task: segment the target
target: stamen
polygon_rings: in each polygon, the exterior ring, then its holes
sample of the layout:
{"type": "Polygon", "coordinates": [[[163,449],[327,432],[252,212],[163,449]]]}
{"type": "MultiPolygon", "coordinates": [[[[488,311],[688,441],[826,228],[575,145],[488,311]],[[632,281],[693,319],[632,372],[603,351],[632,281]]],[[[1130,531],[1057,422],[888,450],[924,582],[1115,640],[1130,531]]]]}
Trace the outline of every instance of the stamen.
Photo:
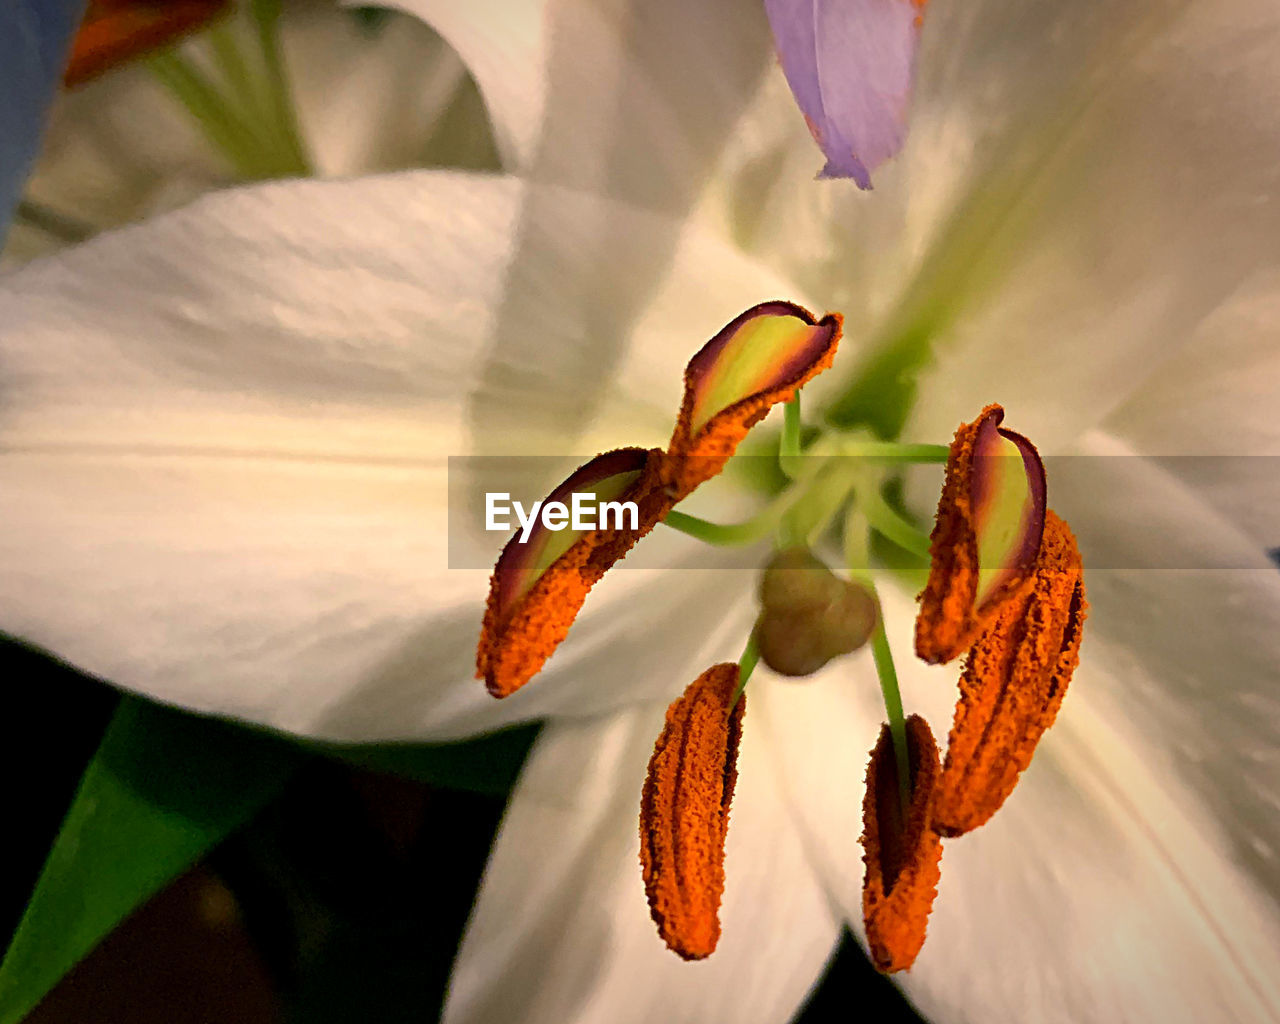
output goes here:
{"type": "Polygon", "coordinates": [[[875,603],[877,611],[877,621],[871,635],[871,645],[895,755],[899,785],[900,806],[905,817],[910,800],[908,782],[910,757],[908,751],[903,705],[892,653],[885,628],[882,608],[869,567],[869,524],[859,505],[851,505],[847,511],[844,527],[844,545],[846,562],[851,577],[867,588],[875,603]]]}
{"type": "Polygon", "coordinates": [[[815,546],[820,543],[838,514],[847,508],[855,482],[838,460],[823,466],[814,476],[803,501],[798,503],[783,519],[782,526],[789,532],[789,543],[815,546]]]}
{"type": "Polygon", "coordinates": [[[999,427],[1004,409],[993,403],[973,423],[961,425],[954,438],[930,546],[931,568],[917,620],[916,653],[926,663],[946,663],[970,648],[979,635],[991,625],[1005,603],[1025,596],[1043,528],[1045,503],[1045,472],[1034,447],[1025,437],[999,427]]]}
{"type": "Polygon", "coordinates": [[[916,526],[892,508],[881,493],[879,479],[862,480],[857,487],[857,501],[872,528],[902,549],[921,557],[928,557],[930,550],[930,541],[916,526]]]}
{"type": "Polygon", "coordinates": [[[1022,771],[1030,764],[1037,743],[1054,720],[1076,665],[1086,611],[1081,560],[1073,535],[1065,523],[1050,510],[1046,512],[1043,540],[1028,594],[1019,601],[1007,603],[970,652],[960,684],[960,693],[934,811],[934,826],[945,836],[959,836],[985,823],[1012,792],[1022,771]]]}
{"type": "Polygon", "coordinates": [[[802,422],[801,395],[798,390],[794,397],[784,405],[784,423],[779,443],[779,465],[785,475],[790,478],[794,478],[798,472],[797,460],[801,459],[802,422]]]}
{"type": "MultiPolygon", "coordinates": [[[[668,451],[625,449],[603,455],[582,467],[548,499],[557,500],[602,482],[602,477],[635,474],[627,483],[624,500],[635,501],[639,512],[638,529],[595,530],[580,536],[566,535],[558,547],[546,542],[554,557],[531,558],[512,537],[495,567],[477,654],[477,673],[496,697],[513,693],[536,673],[567,634],[589,591],[610,567],[700,483],[720,472],[750,427],[765,415],[772,404],[791,399],[800,386],[831,363],[840,334],[841,317],[830,313],[819,322],[798,306],[783,301],[759,304],[736,318],[694,356],[685,370],[686,388],[680,416],[668,451]]],[[[738,543],[753,537],[760,522],[722,528],[676,512],[671,525],[708,538],[718,533],[730,538],[719,542],[738,543]]],[[[804,497],[804,487],[797,487],[764,514],[771,530],[792,503],[804,497]]]]}
{"type": "Polygon", "coordinates": [[[939,770],[938,749],[925,719],[913,714],[905,723],[910,757],[909,801],[905,810],[899,799],[900,779],[889,726],[883,726],[868,767],[864,803],[864,858],[863,915],[869,950],[876,967],[885,974],[910,968],[925,941],[928,920],[940,877],[941,841],[931,826],[932,809],[939,770]]]}
{"type": "Polygon", "coordinates": [[[665,726],[655,746],[643,791],[640,815],[640,858],[651,914],[667,946],[687,961],[704,958],[715,950],[720,933],[718,912],[724,887],[724,854],[730,804],[736,780],[736,764],[746,696],[734,701],[740,666],[725,662],[708,669],[667,709],[665,726]]]}
{"type": "Polygon", "coordinates": [[[739,679],[733,697],[733,703],[735,707],[745,691],[746,686],[759,662],[759,645],[754,630],[749,636],[738,662],[739,672],[739,679]]]}
{"type": "Polygon", "coordinates": [[[950,445],[907,443],[866,439],[861,437],[854,440],[841,440],[834,451],[845,457],[892,465],[907,463],[932,464],[944,464],[950,459],[950,445]]]}
{"type": "MultiPolygon", "coordinates": [[[[772,534],[782,521],[786,512],[795,501],[781,500],[769,506],[759,515],[743,522],[730,524],[716,523],[673,509],[663,517],[662,524],[703,542],[718,546],[739,546],[757,543],[772,534]]],[[[798,499],[803,496],[803,492],[797,491],[794,497],[798,499]]]]}
{"type": "Polygon", "coordinates": [[[550,494],[548,500],[570,504],[574,493],[591,492],[600,500],[634,501],[639,511],[635,530],[615,522],[612,528],[584,532],[535,530],[523,543],[518,531],[507,543],[495,566],[477,652],[477,676],[485,678],[488,689],[495,697],[507,697],[535,675],[566,635],[594,583],[670,510],[671,499],[664,493],[654,461],[662,452],[631,448],[606,453],[583,465],[550,494]]]}
{"type": "Polygon", "coordinates": [[[841,334],[842,319],[839,314],[828,314],[818,321],[809,312],[789,302],[775,301],[755,306],[730,322],[689,361],[685,373],[685,395],[670,445],[666,481],[679,501],[701,483],[718,474],[752,426],[759,422],[775,403],[791,401],[800,387],[832,364],[841,334]]]}

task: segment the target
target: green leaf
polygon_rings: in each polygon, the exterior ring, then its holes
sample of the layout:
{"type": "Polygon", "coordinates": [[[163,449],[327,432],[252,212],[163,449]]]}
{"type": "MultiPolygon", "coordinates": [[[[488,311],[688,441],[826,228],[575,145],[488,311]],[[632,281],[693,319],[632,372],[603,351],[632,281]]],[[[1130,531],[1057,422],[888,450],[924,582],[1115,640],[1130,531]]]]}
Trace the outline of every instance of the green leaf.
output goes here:
{"type": "Polygon", "coordinates": [[[220,721],[201,718],[133,699],[123,701],[85,774],[0,970],[0,1024],[18,1024],[64,975],[128,915],[269,802],[311,755],[291,743],[220,721]]]}

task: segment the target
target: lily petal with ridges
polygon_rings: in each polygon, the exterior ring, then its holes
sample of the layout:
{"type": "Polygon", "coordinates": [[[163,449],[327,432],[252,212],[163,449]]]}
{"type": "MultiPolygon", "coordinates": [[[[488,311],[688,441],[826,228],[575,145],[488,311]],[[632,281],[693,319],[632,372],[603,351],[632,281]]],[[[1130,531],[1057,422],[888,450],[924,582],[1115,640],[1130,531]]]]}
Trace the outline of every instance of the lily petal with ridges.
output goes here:
{"type": "MultiPolygon", "coordinates": [[[[1073,485],[1054,484],[1063,493],[1075,488],[1088,508],[1062,508],[1094,565],[1101,549],[1117,568],[1090,587],[1092,641],[1100,651],[1073,681],[1072,711],[1056,727],[1037,761],[1046,766],[1029,774],[993,828],[964,842],[978,844],[970,856],[961,844],[948,851],[948,893],[930,921],[931,942],[983,947],[1001,967],[998,973],[983,963],[966,963],[962,973],[922,960],[907,979],[907,988],[926,1012],[942,1015],[951,1007],[980,1008],[985,1017],[1032,1021],[1052,1008],[1086,1020],[1102,1006],[1142,1018],[1207,1019],[1220,1012],[1242,1020],[1272,1020],[1277,1002],[1267,969],[1278,947],[1274,921],[1268,914],[1277,881],[1263,851],[1276,849],[1277,837],[1265,808],[1269,792],[1266,774],[1256,774],[1276,748],[1268,692],[1275,658],[1264,639],[1276,634],[1277,589],[1266,560],[1223,519],[1155,469],[1161,504],[1148,506],[1150,491],[1119,492],[1116,481],[1081,469],[1073,485]],[[1159,541],[1159,550],[1204,552],[1219,560],[1200,570],[1196,580],[1153,579],[1160,574],[1126,571],[1125,553],[1159,541]],[[1108,919],[1115,947],[1095,954],[1071,941],[1070,935],[1097,937],[1096,923],[1108,919]],[[1180,636],[1172,624],[1154,618],[1156,608],[1174,620],[1206,616],[1215,625],[1201,636],[1180,636]],[[1132,535],[1134,508],[1152,512],[1146,536],[1132,535]],[[1044,1002],[1008,979],[1037,975],[1044,1002]],[[1070,917],[1027,914],[1051,897],[1070,917]],[[1228,663],[1236,697],[1226,701],[1216,683],[1228,663]],[[1011,853],[1035,850],[1033,874],[1011,853]],[[1198,747],[1193,763],[1178,756],[1187,742],[1198,747]],[[1036,973],[1048,959],[1062,968],[1051,975],[1036,973]],[[1184,968],[1171,980],[1166,965],[1177,962],[1184,968]],[[1115,507],[1097,501],[1102,493],[1115,495],[1115,507]],[[1227,561],[1238,567],[1229,574],[1213,569],[1227,561]],[[1167,693],[1176,699],[1155,702],[1143,698],[1167,693]],[[1236,780],[1225,794],[1219,780],[1225,776],[1236,780]],[[1148,827],[1155,819],[1163,823],[1163,837],[1148,827]],[[1003,893],[993,906],[991,892],[1003,893]]],[[[1203,313],[1216,307],[1245,272],[1271,255],[1275,233],[1263,209],[1240,202],[1243,197],[1269,194],[1276,162],[1250,158],[1269,123],[1262,113],[1277,106],[1267,63],[1256,60],[1274,38],[1275,27],[1260,13],[1251,21],[1230,3],[1212,8],[1178,8],[1149,31],[1142,61],[1109,62],[1103,75],[1090,62],[1089,34],[1141,13],[1131,6],[1098,5],[1085,12],[1026,7],[998,10],[978,5],[951,13],[931,10],[931,19],[967,19],[966,47],[953,64],[962,71],[967,52],[992,71],[984,97],[1054,97],[1054,75],[1104,79],[1093,105],[1061,146],[1046,146],[1039,174],[1027,179],[1024,209],[1035,214],[1000,220],[995,231],[980,217],[992,196],[955,187],[958,172],[943,159],[947,102],[960,112],[952,127],[964,136],[964,117],[978,102],[960,89],[940,89],[946,78],[923,57],[917,103],[924,114],[898,162],[907,178],[912,170],[939,169],[933,207],[913,205],[926,220],[916,250],[931,253],[911,288],[926,299],[950,287],[957,299],[933,325],[938,369],[919,378],[919,400],[908,425],[913,437],[935,439],[990,393],[1007,397],[1022,429],[1053,451],[1122,404],[1149,369],[1178,348],[1203,313]],[[961,275],[953,260],[968,213],[978,216],[987,244],[961,275]],[[1035,236],[1062,242],[1011,265],[1000,258],[1035,236]],[[1142,159],[1164,152],[1173,137],[1181,140],[1179,165],[1163,167],[1142,159]],[[1024,59],[993,60],[990,53],[1004,36],[1017,41],[1024,59]],[[1112,257],[1101,266],[1072,262],[1077,255],[1095,259],[1099,249],[1089,242],[1109,238],[1112,257]],[[1044,54],[1028,43],[1060,29],[1061,54],[1044,54]],[[1117,120],[1144,124],[1144,132],[1121,137],[1107,128],[1117,120]],[[1106,139],[1110,161],[1076,161],[1106,139]],[[1141,239],[1149,260],[1127,259],[1133,239],[1141,239]],[[1222,72],[1210,54],[1233,53],[1232,67],[1222,72]],[[1140,180],[1147,192],[1138,196],[1119,185],[1140,180]],[[1178,220],[1156,215],[1173,207],[1187,214],[1178,220]],[[959,210],[954,219],[932,217],[940,210],[959,210]],[[1133,109],[1146,111],[1146,118],[1124,120],[1133,109]],[[1144,230],[1116,232],[1117,224],[1141,226],[1144,230]],[[1074,203],[1039,202],[1064,194],[1074,203]],[[1199,238],[1207,246],[1191,254],[1190,243],[1199,238]],[[1145,295],[1146,305],[1117,299],[1145,295]],[[1143,288],[1161,281],[1185,287],[1143,288]],[[1184,188],[1191,189],[1197,202],[1185,202],[1184,188]],[[933,225],[958,224],[957,234],[933,225]],[[1070,347],[1089,344],[1088,354],[1070,347]]],[[[35,581],[54,594],[57,578],[76,579],[100,597],[109,589],[120,604],[141,600],[143,608],[175,615],[166,630],[130,634],[140,641],[129,654],[113,650],[105,640],[113,626],[98,617],[125,611],[64,600],[19,607],[15,599],[3,601],[6,618],[30,635],[58,636],[78,651],[74,659],[111,677],[180,680],[168,660],[178,657],[197,663],[210,633],[209,609],[187,601],[167,610],[150,597],[155,587],[171,586],[174,572],[140,571],[148,565],[200,572],[217,582],[210,568],[243,550],[243,532],[236,544],[197,543],[188,521],[154,519],[162,529],[131,539],[105,532],[88,533],[80,550],[50,542],[74,533],[68,525],[104,530],[103,521],[79,509],[137,514],[138,509],[187,514],[222,499],[226,510],[247,493],[201,475],[200,463],[163,468],[147,459],[131,462],[146,484],[131,507],[117,493],[105,503],[88,500],[112,493],[109,475],[88,472],[82,463],[73,475],[46,452],[6,453],[6,494],[18,489],[28,498],[28,509],[8,508],[6,559],[19,570],[8,577],[28,587],[35,581]],[[116,542],[117,557],[102,558],[107,538],[116,542]],[[95,563],[101,579],[83,569],[95,563]]],[[[418,727],[424,736],[433,728],[421,712],[406,717],[403,710],[423,694],[409,686],[382,688],[379,701],[342,701],[355,679],[362,688],[373,678],[373,666],[395,658],[375,657],[366,663],[324,661],[325,671],[352,670],[335,688],[265,698],[259,684],[292,663],[286,645],[263,644],[251,618],[272,611],[264,605],[237,608],[218,641],[251,637],[261,650],[277,652],[272,660],[231,665],[254,690],[223,689],[221,710],[301,727],[360,727],[367,732],[418,727]],[[334,715],[317,714],[307,701],[319,697],[333,708],[334,715]]],[[[784,778],[808,775],[807,751],[844,705],[832,687],[815,686],[773,695],[767,687],[753,695],[753,719],[768,721],[784,778]],[[821,713],[797,731],[787,720],[814,701],[821,713]]],[[[536,786],[518,795],[511,824],[497,850],[476,920],[490,920],[488,908],[498,899],[507,920],[521,915],[520,936],[547,935],[533,928],[540,890],[508,853],[543,832],[536,786]]],[[[482,941],[489,933],[474,926],[458,967],[452,1019],[473,1018],[484,1005],[462,997],[482,995],[476,956],[487,965],[483,985],[492,984],[495,970],[525,994],[547,992],[564,974],[544,978],[519,970],[523,961],[512,944],[502,953],[482,941]]],[[[61,389],[40,365],[38,346],[15,334],[5,338],[5,360],[24,365],[24,380],[44,382],[32,390],[15,390],[23,404],[6,409],[3,427],[9,436],[22,421],[74,427],[71,377],[61,389]]],[[[826,869],[828,833],[857,834],[856,808],[846,821],[837,795],[816,787],[794,787],[787,783],[790,813],[803,821],[805,849],[820,849],[814,860],[826,890],[840,895],[842,879],[858,873],[826,869]]],[[[632,956],[602,979],[590,998],[607,1014],[619,1007],[644,1019],[644,992],[659,989],[649,998],[696,1010],[709,996],[675,982],[668,988],[648,984],[663,968],[632,956]],[[635,987],[619,979],[623,970],[636,980],[635,987]]],[[[393,234],[380,252],[362,250],[360,238],[344,236],[334,250],[355,281],[385,278],[389,295],[404,297],[403,277],[391,271],[423,256],[393,234]]],[[[305,618],[316,598],[330,592],[304,560],[268,560],[282,593],[299,593],[302,599],[280,609],[277,627],[287,627],[294,612],[305,618]]],[[[363,376],[355,395],[384,410],[365,421],[371,426],[413,388],[388,386],[405,378],[402,358],[374,362],[375,371],[363,376]]],[[[139,364],[116,346],[95,363],[94,408],[124,409],[102,398],[126,393],[139,364]]],[[[324,493],[323,507],[356,512],[379,524],[409,491],[396,487],[393,473],[377,485],[386,499],[351,505],[350,487],[324,493]]],[[[177,409],[193,394],[184,375],[201,366],[177,357],[178,371],[153,391],[144,406],[177,409]]],[[[56,262],[13,284],[4,301],[52,316],[49,300],[18,288],[43,280],[51,286],[63,272],[56,262]]],[[[234,330],[211,332],[218,337],[237,337],[249,327],[278,342],[281,336],[279,305],[245,310],[234,330]]],[[[280,382],[273,356],[244,351],[227,358],[226,367],[258,382],[280,382]]],[[[146,336],[156,325],[137,323],[139,311],[118,310],[101,327],[103,339],[146,336]]],[[[1011,102],[981,121],[993,132],[1038,120],[1011,102]]],[[[808,294],[828,295],[816,282],[833,276],[822,258],[810,257],[797,274],[808,294]]],[[[570,731],[604,736],[610,727],[597,719],[561,728],[539,752],[548,759],[561,749],[556,742],[570,731]]],[[[789,973],[765,1009],[774,1015],[808,986],[789,973]]],[[[1000,155],[1012,173],[1042,140],[1032,132],[1000,155]]],[[[580,845],[563,848],[567,863],[587,854],[608,830],[582,829],[580,845]]],[[[285,391],[255,409],[281,413],[284,427],[300,408],[285,391]]],[[[274,226],[244,225],[241,243],[262,248],[279,233],[274,226]]],[[[419,599],[394,582],[391,588],[409,599],[391,614],[421,623],[419,599]]],[[[805,855],[788,865],[805,900],[823,890],[799,869],[805,855]]],[[[741,831],[743,842],[767,850],[794,837],[741,831]]],[[[870,748],[877,719],[868,716],[844,722],[866,738],[858,759],[870,748]]],[[[327,541],[351,542],[354,534],[337,515],[327,521],[327,541]]],[[[205,206],[210,221],[244,210],[239,198],[205,206]]],[[[377,319],[379,337],[403,337],[404,321],[377,319]]],[[[948,689],[926,671],[917,685],[904,679],[913,693],[948,689]]],[[[88,310],[101,310],[113,289],[109,284],[86,296],[88,310]]],[[[634,796],[631,792],[619,828],[634,835],[634,796]]],[[[374,197],[369,223],[397,200],[384,193],[374,197]]],[[[360,429],[344,439],[349,451],[378,434],[360,429]]],[[[789,970],[817,972],[822,956],[789,963],[789,970]]],[[[110,416],[129,444],[137,442],[126,416],[110,416]]],[[[567,920],[576,905],[561,892],[555,919],[567,920]]],[[[194,411],[189,423],[221,413],[210,401],[194,411]]],[[[901,193],[896,170],[881,186],[881,194],[901,193]]],[[[608,801],[608,793],[593,789],[579,808],[585,816],[593,799],[608,801]]],[[[204,294],[179,274],[174,293],[204,294]]],[[[1226,401],[1216,410],[1225,422],[1242,414],[1226,401]]],[[[256,505],[246,521],[264,523],[271,509],[256,505]]],[[[462,323],[451,337],[476,339],[475,326],[462,323]]],[[[476,727],[509,718],[455,717],[476,727]]],[[[266,464],[253,472],[257,480],[280,480],[266,464]]],[[[395,567],[389,559],[369,564],[370,576],[395,567]]],[[[642,769],[653,722],[646,723],[639,761],[642,769]]],[[[91,250],[87,256],[68,256],[94,265],[104,250],[91,250]]],[[[335,380],[322,375],[315,381],[332,396],[335,380]]],[[[208,311],[209,322],[217,325],[226,305],[208,311]]],[[[393,640],[376,653],[393,657],[399,644],[393,640]]],[[[178,700],[183,697],[155,684],[152,692],[178,700]]],[[[361,606],[377,617],[386,614],[371,600],[361,606]]],[[[899,663],[905,662],[909,644],[898,638],[899,663]]],[[[743,750],[744,775],[753,758],[748,741],[743,750]]],[[[78,316],[76,309],[61,309],[62,324],[78,316]]],[[[848,260],[836,261],[849,289],[848,260]]],[[[815,926],[805,943],[821,941],[824,933],[815,926]]],[[[779,288],[755,286],[754,295],[779,293],[779,288]]],[[[317,293],[308,291],[294,310],[316,300],[317,293]]],[[[668,680],[688,678],[687,668],[669,672],[668,680]]],[[[39,322],[25,315],[21,321],[40,334],[39,322]]],[[[465,389],[470,378],[462,371],[453,385],[465,389]]],[[[725,964],[750,963],[750,950],[725,964]]],[[[218,520],[213,516],[194,521],[211,529],[218,520]]],[[[1121,32],[1112,37],[1126,43],[1140,37],[1121,32]]],[[[899,252],[892,240],[876,252],[899,252]]],[[[821,912],[807,904],[813,921],[822,921],[821,912]]],[[[354,558],[340,567],[356,575],[354,558]]],[[[647,919],[641,919],[646,940],[652,941],[647,919]]],[[[841,309],[845,304],[832,294],[829,305],[841,309]]],[[[834,763],[828,756],[821,769],[830,774],[834,763]]],[[[1205,421],[1203,430],[1218,429],[1218,421],[1205,421]]],[[[234,411],[254,413],[252,401],[234,411]]],[[[307,224],[299,212],[289,224],[307,224]]],[[[862,243],[882,237],[866,231],[862,243]]],[[[854,233],[862,222],[844,221],[854,233]]],[[[343,444],[336,432],[325,442],[343,444]]],[[[1010,178],[989,178],[1004,187],[1010,178]]],[[[283,628],[268,637],[292,635],[283,628]]]]}

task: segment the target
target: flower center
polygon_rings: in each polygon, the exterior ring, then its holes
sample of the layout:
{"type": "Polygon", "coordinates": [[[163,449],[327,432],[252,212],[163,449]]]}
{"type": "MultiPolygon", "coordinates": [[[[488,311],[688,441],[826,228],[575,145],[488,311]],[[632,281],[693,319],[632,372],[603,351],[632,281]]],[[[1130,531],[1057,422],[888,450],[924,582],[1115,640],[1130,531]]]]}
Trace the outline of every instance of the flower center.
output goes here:
{"type": "Polygon", "coordinates": [[[717,546],[773,541],[759,584],[760,613],[737,663],[725,662],[703,672],[670,707],[649,767],[640,816],[641,860],[650,908],[661,938],[685,960],[706,957],[717,946],[729,814],[748,685],[758,660],[783,677],[805,677],[869,644],[884,700],[886,722],[871,757],[864,808],[864,919],[874,961],[884,972],[906,969],[920,952],[938,880],[942,843],[985,823],[1008,797],[1057,711],[1077,660],[1085,607],[1080,559],[1070,530],[1047,506],[1043,465],[1030,441],[1001,427],[1004,411],[994,404],[958,429],[950,446],[902,444],[828,426],[805,435],[798,392],[833,360],[842,322],[834,313],[820,319],[788,303],[768,301],[732,320],[686,366],[684,397],[668,449],[617,449],[584,465],[550,495],[561,512],[590,490],[593,503],[614,497],[634,510],[630,526],[577,530],[559,537],[543,517],[543,533],[512,537],[496,564],[477,654],[477,671],[497,698],[526,685],[565,638],[591,587],[659,523],[717,546]],[[872,555],[896,568],[927,574],[915,627],[915,654],[928,663],[945,663],[966,654],[955,714],[942,761],[928,723],[905,713],[872,568],[872,555]],[[783,481],[755,517],[732,525],[707,522],[675,508],[698,486],[731,465],[749,431],[778,403],[786,403],[775,466],[783,481]],[[928,538],[896,500],[904,468],[915,463],[946,464],[945,478],[934,527],[928,538]],[[838,543],[843,549],[844,575],[838,575],[819,554],[838,543]]]}
{"type": "MultiPolygon", "coordinates": [[[[1067,526],[1046,505],[1043,465],[1030,441],[999,426],[1004,412],[994,405],[960,428],[951,446],[909,446],[831,431],[802,447],[799,397],[788,404],[777,453],[788,483],[752,521],[726,526],[671,512],[664,523],[713,544],[749,543],[773,535],[777,550],[760,574],[760,613],[741,663],[715,669],[733,675],[737,697],[711,714],[722,734],[733,717],[734,744],[713,743],[706,765],[682,765],[683,777],[721,776],[732,766],[745,703],[740,700],[757,656],[778,675],[804,677],[870,642],[888,718],[871,757],[864,806],[864,924],[873,962],[885,973],[909,968],[921,952],[940,875],[942,840],[963,835],[989,820],[1010,794],[1058,709],[1077,661],[1085,605],[1079,555],[1067,526]],[[930,568],[917,625],[916,652],[925,661],[944,662],[968,652],[944,760],[924,719],[906,715],[871,573],[871,550],[885,552],[898,567],[930,568]],[[929,538],[887,497],[906,463],[943,461],[948,469],[933,534],[929,538]],[[840,578],[813,552],[840,523],[848,578],[840,578]]],[[[659,828],[690,829],[701,837],[686,848],[712,852],[717,887],[711,903],[681,893],[681,907],[700,907],[679,929],[659,907],[672,903],[649,859],[644,863],[650,902],[662,938],[681,955],[719,933],[718,909],[726,831],[719,815],[670,825],[656,821],[648,795],[640,817],[642,838],[659,828]]],[[[673,717],[695,696],[705,676],[673,705],[653,765],[662,764],[673,717]]],[[[646,794],[671,786],[651,768],[646,794]]],[[[692,865],[667,877],[699,878],[692,865]]],[[[675,791],[664,793],[668,806],[682,805],[675,791]]],[[[691,746],[688,758],[704,756],[691,746]]]]}

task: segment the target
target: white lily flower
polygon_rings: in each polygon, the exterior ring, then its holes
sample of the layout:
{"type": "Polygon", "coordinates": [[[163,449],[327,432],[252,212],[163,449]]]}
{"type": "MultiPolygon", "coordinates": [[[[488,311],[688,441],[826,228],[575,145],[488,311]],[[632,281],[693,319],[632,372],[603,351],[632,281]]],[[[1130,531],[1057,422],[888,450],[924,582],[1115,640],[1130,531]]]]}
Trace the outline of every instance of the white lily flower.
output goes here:
{"type": "MultiPolygon", "coordinates": [[[[824,395],[880,356],[928,340],[934,355],[912,394],[883,389],[908,438],[939,441],[991,399],[1045,451],[1095,454],[1276,453],[1280,352],[1273,339],[1280,186],[1280,15],[1246,3],[941,3],[929,8],[908,142],[868,197],[838,183],[814,185],[817,157],[769,59],[765,15],[726,0],[547,0],[514,41],[495,1],[474,6],[406,0],[469,60],[517,178],[428,171],[344,182],[281,183],[222,193],[0,278],[0,626],[122,687],[190,708],[329,739],[454,738],[536,716],[549,718],[511,802],[453,976],[446,1021],[770,1021],[793,1014],[847,925],[861,927],[860,783],[882,714],[870,658],[859,654],[802,683],[753,678],[729,838],[721,947],[698,965],[678,961],[653,934],[637,864],[639,787],[666,702],[714,660],[736,654],[751,625],[753,577],[690,558],[690,543],[645,544],[593,594],[569,638],[532,684],[496,702],[471,677],[487,572],[448,569],[446,456],[663,442],[687,356],[737,311],[775,295],[846,312],[846,350],[824,395]]],[[[1077,533],[1089,572],[1090,630],[1068,701],[1013,798],[989,825],[948,849],[928,944],[902,986],[925,1014],[943,1021],[1277,1021],[1280,948],[1280,711],[1274,691],[1280,581],[1260,548],[1278,537],[1259,485],[1132,459],[1076,458],[1052,467],[1052,500],[1077,533]]],[[[908,704],[946,732],[955,676],[911,657],[909,595],[884,586],[885,613],[908,704]]]]}

